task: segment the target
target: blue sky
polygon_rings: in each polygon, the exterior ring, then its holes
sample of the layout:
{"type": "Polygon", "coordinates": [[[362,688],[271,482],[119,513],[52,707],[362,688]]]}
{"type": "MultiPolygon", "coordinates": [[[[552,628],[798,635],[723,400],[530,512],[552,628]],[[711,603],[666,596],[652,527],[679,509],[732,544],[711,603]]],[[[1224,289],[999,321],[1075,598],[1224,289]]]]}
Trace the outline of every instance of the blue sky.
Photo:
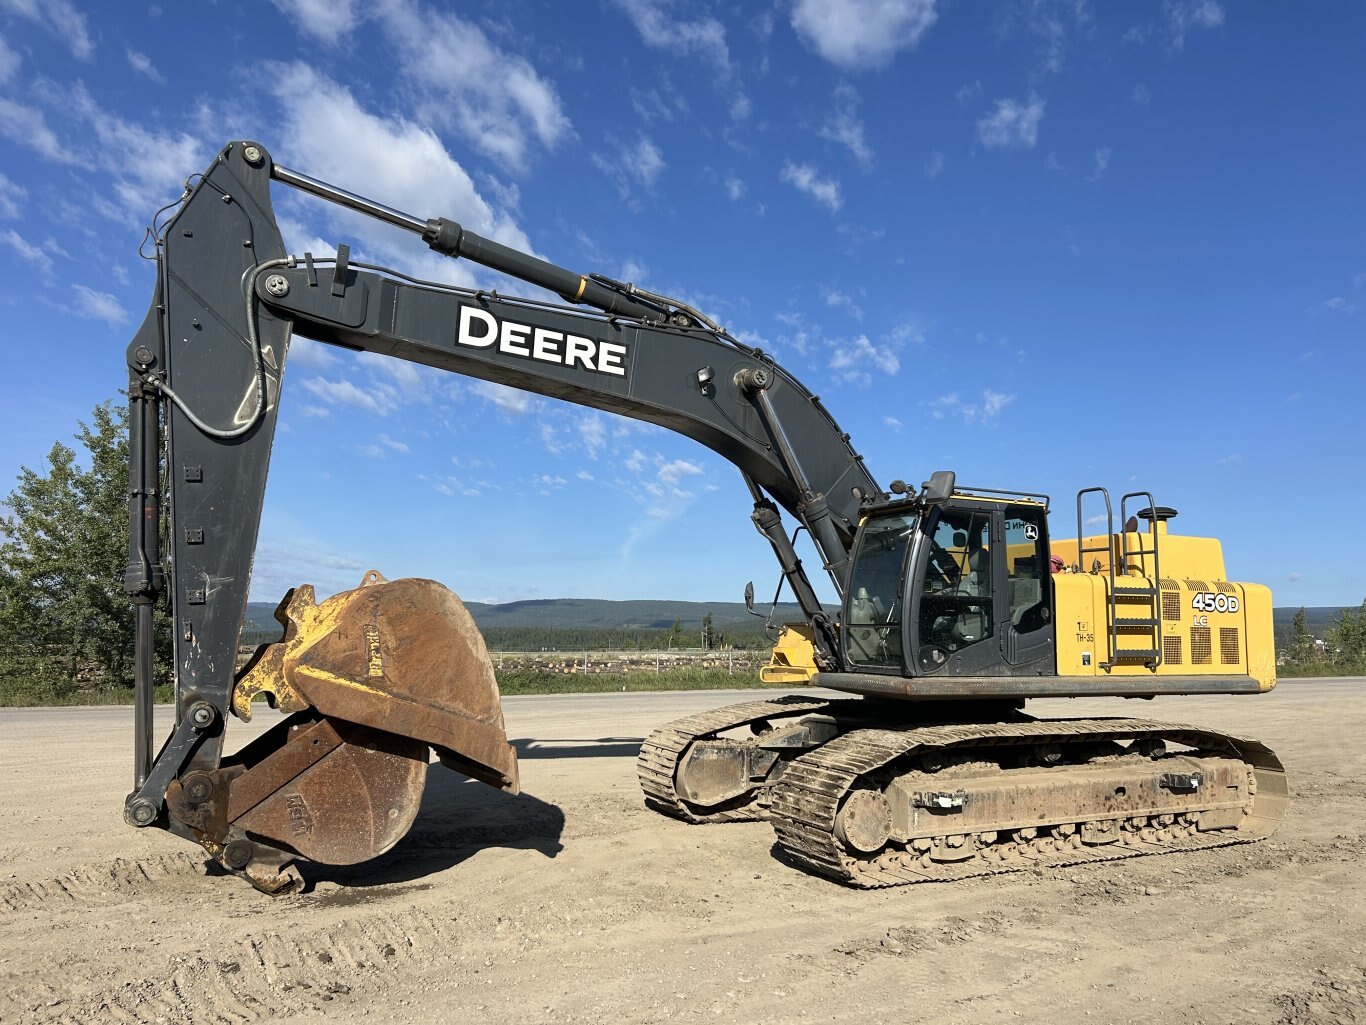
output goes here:
{"type": "MultiPolygon", "coordinates": [[[[1366,593],[1361,446],[1366,308],[1366,6],[1173,1],[1121,5],[1051,0],[792,0],[752,4],[638,0],[440,4],[401,0],[165,5],[0,0],[0,259],[9,395],[0,412],[0,468],[7,482],[124,383],[123,350],[151,296],[152,269],[136,255],[144,224],[229,139],[257,138],[283,163],[423,217],[439,215],[582,272],[601,271],[689,301],[780,360],[821,396],[882,483],[951,467],[965,483],[1052,493],[1054,533],[1071,535],[1078,487],[1145,488],[1182,512],[1173,529],[1222,537],[1231,578],[1270,584],[1278,605],[1357,604],[1366,593]]],[[[354,585],[366,569],[438,578],[472,601],[557,597],[735,599],[749,577],[764,596],[778,577],[738,472],[707,450],[655,427],[417,367],[299,343],[291,350],[252,597],[272,601],[293,583],[314,582],[323,593],[354,585]]],[[[276,194],[287,245],[324,254],[342,240],[373,261],[462,284],[493,282],[479,267],[441,260],[410,236],[331,211],[307,197],[276,194]]]]}

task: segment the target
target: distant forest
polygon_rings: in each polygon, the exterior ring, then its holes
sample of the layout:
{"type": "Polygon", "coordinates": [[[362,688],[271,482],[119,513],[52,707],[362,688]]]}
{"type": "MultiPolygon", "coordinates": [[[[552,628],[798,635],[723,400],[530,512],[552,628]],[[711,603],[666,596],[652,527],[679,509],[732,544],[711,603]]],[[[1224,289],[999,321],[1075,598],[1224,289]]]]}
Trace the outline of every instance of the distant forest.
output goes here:
{"type": "MultiPolygon", "coordinates": [[[[742,603],[669,602],[660,600],[614,601],[590,599],[552,599],[499,604],[465,603],[491,651],[579,651],[705,649],[760,650],[770,648],[774,639],[764,629],[764,619],[749,615],[742,603]]],[[[242,636],[243,645],[255,645],[279,639],[283,630],[273,618],[274,604],[254,602],[249,604],[242,636]]],[[[802,619],[796,604],[781,603],[774,612],[775,624],[802,619]]],[[[766,605],[756,611],[768,612],[766,605]]]]}

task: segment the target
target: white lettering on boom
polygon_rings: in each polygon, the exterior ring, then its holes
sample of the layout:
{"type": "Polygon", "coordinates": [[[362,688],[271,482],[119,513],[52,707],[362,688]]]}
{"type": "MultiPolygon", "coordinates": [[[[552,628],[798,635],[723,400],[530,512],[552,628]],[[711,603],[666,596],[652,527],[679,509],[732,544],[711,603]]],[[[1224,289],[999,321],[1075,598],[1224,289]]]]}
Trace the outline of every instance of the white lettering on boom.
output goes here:
{"type": "Polygon", "coordinates": [[[585,369],[613,376],[625,376],[628,346],[622,343],[604,341],[507,320],[500,320],[487,311],[473,305],[461,305],[456,343],[461,346],[482,349],[496,348],[498,353],[536,361],[585,369]]]}

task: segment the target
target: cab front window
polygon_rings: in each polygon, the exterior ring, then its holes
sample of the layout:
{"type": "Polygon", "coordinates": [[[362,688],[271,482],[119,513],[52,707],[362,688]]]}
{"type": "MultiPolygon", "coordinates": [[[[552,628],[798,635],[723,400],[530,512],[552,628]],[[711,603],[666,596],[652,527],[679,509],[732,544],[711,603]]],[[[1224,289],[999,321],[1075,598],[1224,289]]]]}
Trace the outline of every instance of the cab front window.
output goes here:
{"type": "Polygon", "coordinates": [[[845,622],[846,654],[849,662],[856,666],[901,669],[903,662],[901,623],[903,612],[903,585],[906,554],[915,532],[917,520],[916,515],[895,513],[869,520],[863,526],[851,573],[845,622]]]}

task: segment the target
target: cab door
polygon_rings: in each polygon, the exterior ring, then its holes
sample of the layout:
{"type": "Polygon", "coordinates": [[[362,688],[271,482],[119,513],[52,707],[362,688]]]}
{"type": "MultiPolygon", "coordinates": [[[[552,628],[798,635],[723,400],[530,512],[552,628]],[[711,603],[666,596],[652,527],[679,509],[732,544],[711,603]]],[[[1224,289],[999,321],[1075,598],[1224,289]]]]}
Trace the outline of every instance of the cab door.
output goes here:
{"type": "Polygon", "coordinates": [[[1043,507],[1031,504],[1008,505],[998,513],[1001,525],[997,577],[1001,584],[998,595],[998,634],[1006,675],[1050,675],[1056,672],[1050,559],[1046,513],[1043,507]]]}
{"type": "Polygon", "coordinates": [[[1002,617],[997,585],[1006,564],[999,553],[1000,526],[998,504],[957,498],[933,507],[921,521],[914,557],[908,566],[907,595],[911,599],[912,614],[907,625],[915,673],[978,676],[1001,675],[1001,651],[998,628],[1002,617]]]}

